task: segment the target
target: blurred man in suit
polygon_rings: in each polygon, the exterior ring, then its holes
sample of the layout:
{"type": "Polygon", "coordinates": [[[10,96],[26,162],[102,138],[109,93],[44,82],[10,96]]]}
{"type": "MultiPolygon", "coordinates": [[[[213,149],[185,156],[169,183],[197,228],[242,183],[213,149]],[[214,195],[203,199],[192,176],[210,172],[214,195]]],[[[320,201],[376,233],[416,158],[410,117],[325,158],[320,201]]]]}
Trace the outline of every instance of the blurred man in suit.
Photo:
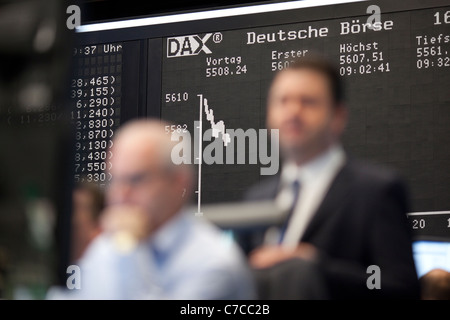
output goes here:
{"type": "Polygon", "coordinates": [[[253,249],[249,258],[253,267],[259,270],[269,269],[294,257],[313,262],[323,274],[330,298],[354,298],[377,297],[419,298],[418,281],[413,260],[410,235],[407,223],[408,201],[404,183],[394,172],[348,158],[339,141],[346,125],[348,112],[343,100],[343,86],[338,71],[325,60],[318,57],[306,57],[293,63],[275,76],[268,95],[267,126],[272,129],[279,129],[280,145],[283,162],[281,173],[263,182],[248,192],[247,200],[273,199],[285,207],[290,212],[284,225],[277,229],[272,228],[265,233],[265,241],[257,234],[240,237],[247,252],[253,249]],[[367,282],[372,273],[367,271],[370,265],[379,266],[381,289],[369,289],[367,282]]]}

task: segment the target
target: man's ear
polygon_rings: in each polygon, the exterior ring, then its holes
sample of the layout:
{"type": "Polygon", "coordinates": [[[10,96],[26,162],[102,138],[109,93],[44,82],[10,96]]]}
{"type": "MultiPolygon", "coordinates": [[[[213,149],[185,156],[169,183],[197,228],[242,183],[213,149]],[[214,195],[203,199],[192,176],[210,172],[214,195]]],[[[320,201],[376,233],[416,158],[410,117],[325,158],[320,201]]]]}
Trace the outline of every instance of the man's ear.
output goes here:
{"type": "Polygon", "coordinates": [[[188,167],[184,168],[183,168],[177,173],[176,178],[176,183],[181,193],[182,197],[189,197],[193,188],[194,178],[192,172],[192,168],[186,168],[188,167]]]}

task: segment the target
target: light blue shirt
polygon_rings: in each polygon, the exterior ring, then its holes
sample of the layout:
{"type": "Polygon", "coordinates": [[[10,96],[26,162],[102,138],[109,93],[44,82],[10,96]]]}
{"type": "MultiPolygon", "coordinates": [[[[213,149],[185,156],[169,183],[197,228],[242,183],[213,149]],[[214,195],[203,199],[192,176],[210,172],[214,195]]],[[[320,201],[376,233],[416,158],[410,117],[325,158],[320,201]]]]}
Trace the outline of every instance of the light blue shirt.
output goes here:
{"type": "Polygon", "coordinates": [[[141,243],[129,253],[124,254],[117,249],[111,236],[104,234],[97,237],[89,247],[79,263],[81,274],[81,289],[65,290],[51,289],[48,295],[48,299],[251,299],[255,298],[253,279],[244,257],[234,242],[226,238],[223,233],[200,217],[182,213],[174,217],[154,233],[148,240],[141,243]]]}

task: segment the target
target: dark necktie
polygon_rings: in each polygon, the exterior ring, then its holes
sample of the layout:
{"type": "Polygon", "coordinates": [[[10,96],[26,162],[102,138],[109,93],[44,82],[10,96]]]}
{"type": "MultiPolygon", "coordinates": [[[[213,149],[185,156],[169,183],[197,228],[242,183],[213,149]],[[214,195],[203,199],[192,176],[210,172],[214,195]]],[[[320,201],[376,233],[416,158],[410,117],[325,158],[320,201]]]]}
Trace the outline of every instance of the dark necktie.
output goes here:
{"type": "Polygon", "coordinates": [[[161,267],[165,261],[166,256],[165,255],[163,251],[158,248],[153,244],[152,246],[151,244],[151,249],[155,264],[158,268],[162,268],[161,267]]]}
{"type": "Polygon", "coordinates": [[[292,183],[291,188],[292,192],[294,196],[293,195],[293,200],[289,210],[288,214],[284,223],[281,228],[280,233],[280,243],[281,243],[284,237],[290,220],[297,204],[300,188],[300,183],[297,179],[292,183]]]}

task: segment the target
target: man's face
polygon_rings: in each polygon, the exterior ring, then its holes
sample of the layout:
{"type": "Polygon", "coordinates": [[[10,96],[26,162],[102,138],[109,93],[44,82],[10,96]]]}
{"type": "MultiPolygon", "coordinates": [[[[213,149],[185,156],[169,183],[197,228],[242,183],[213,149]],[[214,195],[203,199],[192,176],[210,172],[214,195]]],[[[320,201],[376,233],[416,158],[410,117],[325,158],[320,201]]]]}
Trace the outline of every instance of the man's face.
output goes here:
{"type": "Polygon", "coordinates": [[[137,137],[135,139],[130,135],[116,141],[112,151],[113,155],[111,162],[112,166],[110,170],[113,179],[106,193],[107,205],[121,205],[134,206],[148,213],[157,224],[164,219],[175,210],[175,206],[180,202],[181,198],[176,178],[167,168],[160,155],[161,151],[156,144],[152,144],[137,137]]]}
{"type": "Polygon", "coordinates": [[[306,156],[316,154],[323,150],[335,139],[339,136],[344,127],[345,119],[343,108],[335,108],[329,82],[325,76],[316,71],[308,69],[286,70],[277,75],[272,84],[269,95],[268,103],[267,126],[272,129],[279,129],[280,147],[287,156],[306,156]]]}

